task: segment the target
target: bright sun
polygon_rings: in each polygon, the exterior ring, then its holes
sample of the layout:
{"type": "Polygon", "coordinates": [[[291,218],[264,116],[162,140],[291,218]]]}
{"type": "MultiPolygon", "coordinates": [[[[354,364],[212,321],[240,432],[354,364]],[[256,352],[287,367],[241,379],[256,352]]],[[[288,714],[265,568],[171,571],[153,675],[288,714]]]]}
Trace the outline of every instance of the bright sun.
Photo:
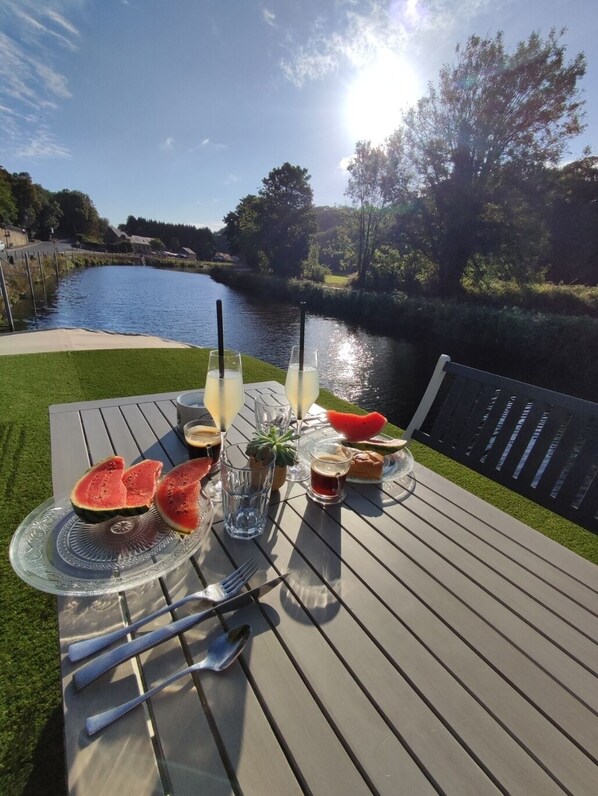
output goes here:
{"type": "Polygon", "coordinates": [[[401,112],[416,102],[421,95],[420,82],[412,67],[401,57],[389,51],[382,51],[374,62],[363,69],[349,87],[345,107],[346,124],[353,142],[360,140],[369,140],[378,145],[399,126],[401,112]]]}

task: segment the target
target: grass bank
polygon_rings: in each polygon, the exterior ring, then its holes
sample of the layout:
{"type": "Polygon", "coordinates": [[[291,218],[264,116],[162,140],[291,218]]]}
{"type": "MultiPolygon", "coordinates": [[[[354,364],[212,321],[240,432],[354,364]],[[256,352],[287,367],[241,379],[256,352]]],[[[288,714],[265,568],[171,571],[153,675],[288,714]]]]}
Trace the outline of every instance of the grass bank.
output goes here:
{"type": "MultiPolygon", "coordinates": [[[[23,518],[52,494],[48,405],[58,403],[191,389],[204,383],[208,353],[201,349],[148,349],[142,350],[89,351],[0,357],[0,443],[3,455],[0,461],[0,540],[4,553],[0,558],[0,615],[3,619],[0,646],[0,794],[50,794],[57,796],[65,792],[62,738],[62,716],[55,598],[28,587],[15,576],[9,564],[7,550],[12,534],[23,518]]],[[[589,533],[434,452],[414,443],[412,448],[416,459],[585,557],[598,564],[598,537],[589,533]]],[[[248,357],[243,358],[245,382],[268,380],[284,381],[284,371],[248,357]]],[[[351,406],[323,390],[318,401],[325,407],[346,410],[351,406]]]]}

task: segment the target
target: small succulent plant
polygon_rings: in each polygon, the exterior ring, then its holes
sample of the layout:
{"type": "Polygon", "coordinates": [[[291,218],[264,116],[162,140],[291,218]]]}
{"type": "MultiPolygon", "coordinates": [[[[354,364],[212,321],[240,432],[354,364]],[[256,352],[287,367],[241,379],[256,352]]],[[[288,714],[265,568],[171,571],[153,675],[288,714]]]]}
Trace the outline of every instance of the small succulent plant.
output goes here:
{"type": "Polygon", "coordinates": [[[276,465],[283,467],[293,465],[296,461],[296,449],[293,442],[297,437],[292,430],[281,432],[277,427],[271,427],[268,433],[259,433],[247,444],[246,453],[259,461],[269,460],[272,454],[275,456],[276,465]]]}

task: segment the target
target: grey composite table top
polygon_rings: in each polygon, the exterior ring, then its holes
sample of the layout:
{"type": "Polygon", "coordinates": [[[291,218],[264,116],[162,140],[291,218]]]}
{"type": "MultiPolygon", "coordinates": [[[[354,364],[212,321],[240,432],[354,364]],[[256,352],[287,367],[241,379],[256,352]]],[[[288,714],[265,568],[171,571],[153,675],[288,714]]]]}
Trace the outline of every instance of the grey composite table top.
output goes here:
{"type": "MultiPolygon", "coordinates": [[[[188,563],[155,582],[113,596],[58,598],[69,788],[76,794],[327,794],[383,794],[596,793],[598,746],[598,568],[418,464],[409,482],[349,487],[345,504],[324,510],[310,502],[303,486],[286,484],[272,502],[268,527],[257,541],[239,543],[226,536],[218,510],[208,542],[188,563]],[[264,570],[291,571],[286,582],[255,604],[224,618],[226,627],[249,622],[253,635],[239,662],[225,672],[183,679],[90,740],[84,730],[85,717],[125,700],[201,655],[221,623],[215,618],[115,669],[77,694],[66,650],[69,642],[117,626],[226,574],[252,554],[264,570]]],[[[175,393],[50,407],[54,494],[65,494],[88,465],[115,452],[131,462],[143,457],[163,460],[166,470],[187,457],[176,431],[175,393]]],[[[228,435],[235,443],[251,436],[255,395],[282,388],[270,382],[246,385],[246,404],[228,435]]]]}

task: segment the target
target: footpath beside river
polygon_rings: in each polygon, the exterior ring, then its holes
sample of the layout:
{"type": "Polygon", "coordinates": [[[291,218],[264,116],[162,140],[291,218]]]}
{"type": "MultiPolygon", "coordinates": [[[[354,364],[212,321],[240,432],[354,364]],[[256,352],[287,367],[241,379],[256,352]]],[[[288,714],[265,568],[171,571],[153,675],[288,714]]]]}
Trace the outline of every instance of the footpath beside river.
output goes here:
{"type": "Polygon", "coordinates": [[[73,351],[109,349],[144,348],[191,348],[191,345],[153,336],[134,334],[122,334],[76,328],[43,330],[42,331],[20,332],[10,334],[0,335],[0,355],[15,355],[35,353],[45,353],[61,351],[73,351]]]}

